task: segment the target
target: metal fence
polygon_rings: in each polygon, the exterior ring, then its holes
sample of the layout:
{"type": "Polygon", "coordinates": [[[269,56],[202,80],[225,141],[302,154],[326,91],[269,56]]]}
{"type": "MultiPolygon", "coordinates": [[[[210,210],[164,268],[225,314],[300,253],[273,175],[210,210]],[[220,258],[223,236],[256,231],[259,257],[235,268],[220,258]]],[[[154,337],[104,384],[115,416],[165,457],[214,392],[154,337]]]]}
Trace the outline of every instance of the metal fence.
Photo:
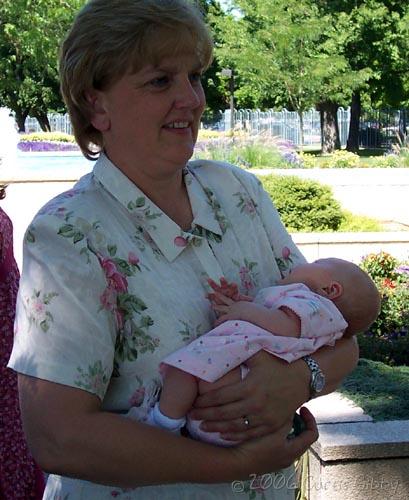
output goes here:
{"type": "MultiPolygon", "coordinates": [[[[297,146],[301,146],[300,122],[298,113],[284,109],[280,111],[268,110],[264,111],[258,110],[241,109],[234,111],[234,130],[242,130],[254,135],[266,135],[279,137],[292,142],[297,146]]],[[[398,133],[403,134],[408,134],[408,127],[409,115],[408,110],[388,110],[364,112],[361,117],[359,138],[361,147],[379,147],[386,148],[395,140],[398,133]]],[[[320,146],[321,136],[320,113],[314,109],[303,113],[304,146],[315,145],[320,146]]],[[[216,119],[202,124],[203,128],[210,128],[222,131],[227,131],[231,129],[230,109],[216,113],[216,119]]],[[[346,146],[348,136],[350,119],[350,109],[339,108],[337,112],[341,146],[346,146]]],[[[48,116],[52,131],[59,131],[72,134],[72,127],[68,115],[50,114],[48,116]]],[[[35,118],[27,118],[26,123],[26,132],[37,132],[42,130],[35,118]]]]}
{"type": "MultiPolygon", "coordinates": [[[[73,135],[72,126],[68,114],[47,114],[50,126],[52,132],[62,132],[73,135]]],[[[41,132],[41,128],[36,118],[28,117],[25,123],[26,132],[28,133],[41,132]]]]}
{"type": "MultiPolygon", "coordinates": [[[[244,130],[253,135],[265,134],[271,136],[276,136],[290,141],[299,147],[301,144],[301,136],[300,119],[298,113],[284,109],[280,111],[275,111],[270,109],[265,111],[255,110],[235,110],[234,115],[235,130],[244,130]]],[[[303,113],[303,119],[304,145],[320,145],[321,141],[321,134],[320,113],[314,109],[303,113]]],[[[339,108],[337,114],[340,133],[341,146],[345,146],[347,141],[349,129],[350,115],[350,109],[339,108]]],[[[230,110],[226,110],[220,128],[225,131],[231,129],[230,110]]]]}

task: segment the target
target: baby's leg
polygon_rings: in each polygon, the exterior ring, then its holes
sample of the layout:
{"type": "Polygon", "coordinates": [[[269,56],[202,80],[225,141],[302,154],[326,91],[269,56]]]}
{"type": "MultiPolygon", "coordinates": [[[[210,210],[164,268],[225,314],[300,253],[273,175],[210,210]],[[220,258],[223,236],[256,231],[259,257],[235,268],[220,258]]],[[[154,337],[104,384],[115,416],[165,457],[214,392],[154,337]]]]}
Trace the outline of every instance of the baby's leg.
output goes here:
{"type": "Polygon", "coordinates": [[[198,393],[198,386],[196,377],[190,374],[172,366],[166,366],[164,374],[163,386],[160,398],[159,406],[161,413],[171,418],[178,419],[185,416],[187,412],[191,409],[198,393]]]}
{"type": "Polygon", "coordinates": [[[226,374],[214,382],[213,383],[207,382],[203,380],[198,380],[198,390],[199,394],[204,394],[213,390],[229,385],[234,384],[242,380],[240,365],[226,374]]]}

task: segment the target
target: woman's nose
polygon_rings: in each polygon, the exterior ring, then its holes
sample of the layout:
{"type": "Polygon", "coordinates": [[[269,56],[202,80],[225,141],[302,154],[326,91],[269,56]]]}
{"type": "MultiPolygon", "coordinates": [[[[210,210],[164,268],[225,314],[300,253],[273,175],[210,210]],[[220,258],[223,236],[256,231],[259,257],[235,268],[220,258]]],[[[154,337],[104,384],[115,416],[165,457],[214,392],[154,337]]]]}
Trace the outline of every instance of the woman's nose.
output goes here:
{"type": "Polygon", "coordinates": [[[204,95],[203,90],[200,83],[194,84],[188,79],[183,81],[178,85],[177,92],[175,100],[175,108],[187,108],[194,109],[198,107],[203,103],[204,99],[204,95]]]}

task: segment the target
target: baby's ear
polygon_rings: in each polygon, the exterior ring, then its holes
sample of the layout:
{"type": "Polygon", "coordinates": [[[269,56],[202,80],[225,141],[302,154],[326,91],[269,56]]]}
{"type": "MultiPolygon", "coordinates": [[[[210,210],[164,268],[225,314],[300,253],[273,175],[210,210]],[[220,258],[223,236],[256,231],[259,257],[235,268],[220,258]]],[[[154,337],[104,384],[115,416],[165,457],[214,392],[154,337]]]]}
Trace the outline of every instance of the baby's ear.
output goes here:
{"type": "Polygon", "coordinates": [[[341,283],[337,281],[332,281],[327,287],[323,288],[324,291],[328,299],[333,300],[339,297],[343,294],[343,287],[341,283]]]}

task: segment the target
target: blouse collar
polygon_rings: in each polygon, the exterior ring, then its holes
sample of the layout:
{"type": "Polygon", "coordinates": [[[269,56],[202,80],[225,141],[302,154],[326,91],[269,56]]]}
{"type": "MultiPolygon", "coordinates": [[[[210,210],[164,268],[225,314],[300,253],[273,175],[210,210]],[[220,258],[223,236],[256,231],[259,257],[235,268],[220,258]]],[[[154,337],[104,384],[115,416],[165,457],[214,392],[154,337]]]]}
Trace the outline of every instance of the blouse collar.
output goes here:
{"type": "Polygon", "coordinates": [[[223,231],[218,220],[218,210],[214,207],[220,207],[219,203],[214,199],[214,195],[202,185],[189,167],[185,167],[183,174],[193,214],[192,227],[190,231],[184,231],[153,202],[105,156],[102,152],[93,169],[93,175],[112,196],[125,207],[136,226],[148,233],[150,237],[168,261],[172,261],[187,247],[191,244],[200,244],[201,240],[207,237],[209,232],[213,234],[212,239],[221,240],[223,231]]]}

